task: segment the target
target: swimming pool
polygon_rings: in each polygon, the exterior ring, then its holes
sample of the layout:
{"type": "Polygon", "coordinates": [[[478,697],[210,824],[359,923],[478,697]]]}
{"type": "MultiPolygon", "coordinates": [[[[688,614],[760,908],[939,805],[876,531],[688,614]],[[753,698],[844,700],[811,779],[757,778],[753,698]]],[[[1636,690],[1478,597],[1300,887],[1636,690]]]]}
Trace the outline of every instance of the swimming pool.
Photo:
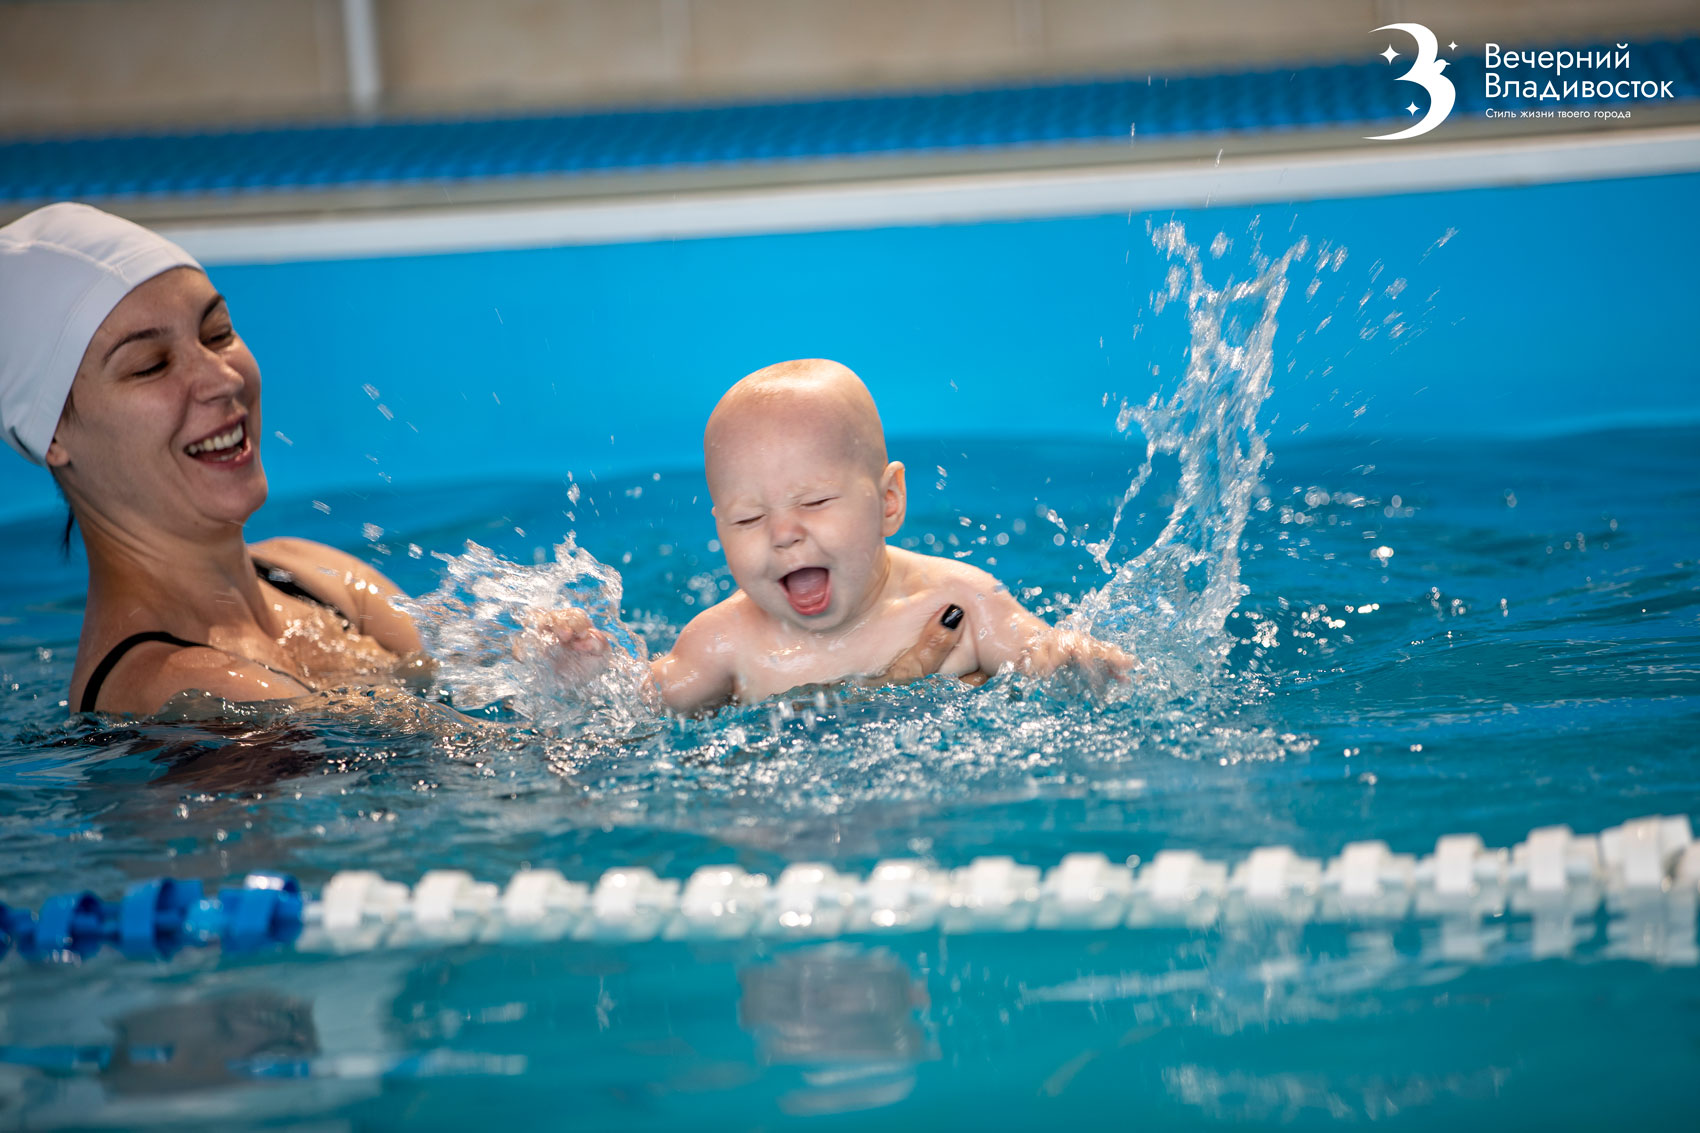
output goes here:
{"type": "MultiPolygon", "coordinates": [[[[113,897],[140,876],[234,879],[252,869],[285,869],[314,889],[350,866],[410,882],[429,867],[501,880],[528,863],[584,880],[632,864],[678,879],[714,862],[772,875],[801,860],[863,873],[888,856],[954,867],[993,853],[1045,867],[1078,850],[1143,861],[1174,847],[1233,861],[1268,843],[1327,859],[1358,838],[1421,854],[1455,830],[1507,847],[1548,823],[1590,833],[1643,814],[1695,814],[1700,595],[1696,371],[1680,342],[1700,237],[1684,219],[1700,178],[1686,176],[1183,212],[1202,273],[1215,287],[1308,238],[1276,311],[1266,404],[1241,370],[1188,386],[1186,287],[1159,305],[1177,261],[1152,242],[1166,213],[227,269],[216,272],[265,368],[272,498],[253,533],[299,533],[365,553],[414,595],[436,592],[448,564],[490,578],[466,539],[526,566],[566,534],[622,573],[628,624],[662,642],[726,581],[705,507],[694,433],[726,380],[797,353],[840,356],[868,377],[912,480],[907,539],[982,563],[1055,617],[1108,580],[1092,553],[1147,454],[1141,425],[1117,432],[1118,411],[1191,389],[1165,423],[1197,441],[1253,437],[1211,412],[1252,402],[1272,459],[1262,474],[1211,457],[1190,486],[1172,453],[1159,453],[1104,556],[1123,564],[1159,534],[1178,499],[1210,514],[1230,485],[1245,489],[1243,529],[1217,515],[1196,587],[1244,585],[1245,597],[1162,635],[1160,617],[1133,624],[1168,684],[1103,701],[1003,684],[976,693],[941,686],[737,710],[706,724],[661,723],[590,706],[564,721],[516,675],[472,656],[444,680],[472,708],[482,679],[512,698],[471,724],[417,700],[371,696],[228,726],[66,724],[61,700],[78,618],[76,571],[57,564],[53,515],[37,506],[3,530],[0,839],[11,903],[82,887],[113,897]],[[303,331],[307,294],[353,315],[303,331]]],[[[1227,921],[1098,931],[436,945],[350,953],[189,951],[151,963],[104,951],[77,965],[0,964],[0,1113],[8,1124],[461,1126],[501,1111],[593,1127],[1031,1123],[1077,1116],[1179,1128],[1233,1120],[1312,1125],[1352,1120],[1686,1124],[1696,1036],[1692,911],[1650,924],[1613,908],[1575,920],[1557,952],[1518,909],[1480,918],[1461,943],[1435,918],[1227,921]]],[[[1241,343],[1259,327],[1254,306],[1216,324],[1241,343]]]]}

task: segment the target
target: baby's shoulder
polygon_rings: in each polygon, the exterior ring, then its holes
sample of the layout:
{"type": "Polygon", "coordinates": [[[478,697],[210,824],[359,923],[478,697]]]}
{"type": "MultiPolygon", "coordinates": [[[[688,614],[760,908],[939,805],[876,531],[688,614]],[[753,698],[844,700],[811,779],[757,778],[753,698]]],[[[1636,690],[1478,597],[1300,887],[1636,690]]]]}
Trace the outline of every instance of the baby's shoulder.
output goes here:
{"type": "Polygon", "coordinates": [[[752,605],[743,591],[738,590],[722,600],[703,609],[692,617],[685,628],[690,629],[701,627],[723,627],[744,620],[748,615],[748,608],[752,605]]]}
{"type": "Polygon", "coordinates": [[[1002,582],[988,572],[965,561],[894,548],[891,554],[898,556],[912,584],[907,588],[913,591],[941,588],[961,589],[965,588],[982,593],[990,593],[1006,589],[1002,582]]]}
{"type": "Polygon", "coordinates": [[[674,648],[706,652],[712,650],[713,646],[743,639],[758,628],[755,621],[760,612],[742,591],[738,591],[724,600],[696,614],[681,631],[674,648]]]}

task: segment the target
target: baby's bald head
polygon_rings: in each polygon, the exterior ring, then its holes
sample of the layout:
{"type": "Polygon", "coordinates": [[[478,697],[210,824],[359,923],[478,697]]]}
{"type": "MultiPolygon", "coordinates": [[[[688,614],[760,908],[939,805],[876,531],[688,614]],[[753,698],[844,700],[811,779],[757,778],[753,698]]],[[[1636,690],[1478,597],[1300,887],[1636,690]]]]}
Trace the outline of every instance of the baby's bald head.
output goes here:
{"type": "Polygon", "coordinates": [[[709,418],[704,435],[705,464],[712,494],[716,494],[717,475],[731,454],[747,451],[777,430],[794,434],[806,432],[820,444],[823,456],[843,457],[866,469],[877,482],[884,473],[888,462],[881,421],[870,393],[858,377],[844,365],[823,358],[786,361],[758,370],[739,381],[724,395],[709,418]]]}

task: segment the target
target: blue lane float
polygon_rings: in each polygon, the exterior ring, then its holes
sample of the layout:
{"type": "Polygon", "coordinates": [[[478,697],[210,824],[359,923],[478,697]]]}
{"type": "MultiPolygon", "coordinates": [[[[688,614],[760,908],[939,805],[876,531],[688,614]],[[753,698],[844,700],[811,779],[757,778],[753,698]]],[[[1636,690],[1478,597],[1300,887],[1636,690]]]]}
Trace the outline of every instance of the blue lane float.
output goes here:
{"type": "Polygon", "coordinates": [[[106,907],[95,894],[86,891],[59,895],[48,899],[35,919],[34,936],[30,946],[32,950],[58,952],[72,951],[82,953],[97,950],[111,935],[112,921],[108,918],[106,907]]]}
{"type": "Polygon", "coordinates": [[[294,939],[302,928],[305,903],[298,882],[291,876],[280,874],[250,874],[241,888],[220,889],[218,905],[222,918],[217,934],[226,948],[253,949],[294,939]]]}
{"type": "Polygon", "coordinates": [[[157,879],[133,885],[120,903],[116,943],[127,955],[142,956],[169,952],[183,937],[190,910],[197,907],[204,898],[200,882],[169,879],[157,879]]]}
{"type": "Polygon", "coordinates": [[[262,873],[249,875],[240,886],[221,888],[216,899],[205,899],[201,882],[162,878],[136,883],[120,901],[107,903],[88,890],[48,897],[38,913],[0,903],[0,959],[12,947],[25,959],[37,961],[72,961],[92,956],[104,946],[114,946],[131,958],[167,958],[181,946],[217,944],[234,952],[294,941],[303,927],[305,904],[298,882],[285,874],[262,873]]]}

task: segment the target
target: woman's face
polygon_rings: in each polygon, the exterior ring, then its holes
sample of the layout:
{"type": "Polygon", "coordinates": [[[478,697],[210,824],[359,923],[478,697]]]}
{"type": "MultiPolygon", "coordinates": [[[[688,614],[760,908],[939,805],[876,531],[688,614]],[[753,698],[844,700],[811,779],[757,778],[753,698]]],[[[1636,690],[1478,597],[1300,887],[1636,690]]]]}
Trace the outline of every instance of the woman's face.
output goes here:
{"type": "Polygon", "coordinates": [[[89,344],[47,457],[87,524],[93,515],[104,517],[123,530],[138,524],[189,537],[232,524],[240,526],[265,501],[267,486],[258,451],[260,431],[260,378],[256,361],[234,331],[226,305],[203,271],[178,267],[137,286],[108,315],[89,344]]]}

